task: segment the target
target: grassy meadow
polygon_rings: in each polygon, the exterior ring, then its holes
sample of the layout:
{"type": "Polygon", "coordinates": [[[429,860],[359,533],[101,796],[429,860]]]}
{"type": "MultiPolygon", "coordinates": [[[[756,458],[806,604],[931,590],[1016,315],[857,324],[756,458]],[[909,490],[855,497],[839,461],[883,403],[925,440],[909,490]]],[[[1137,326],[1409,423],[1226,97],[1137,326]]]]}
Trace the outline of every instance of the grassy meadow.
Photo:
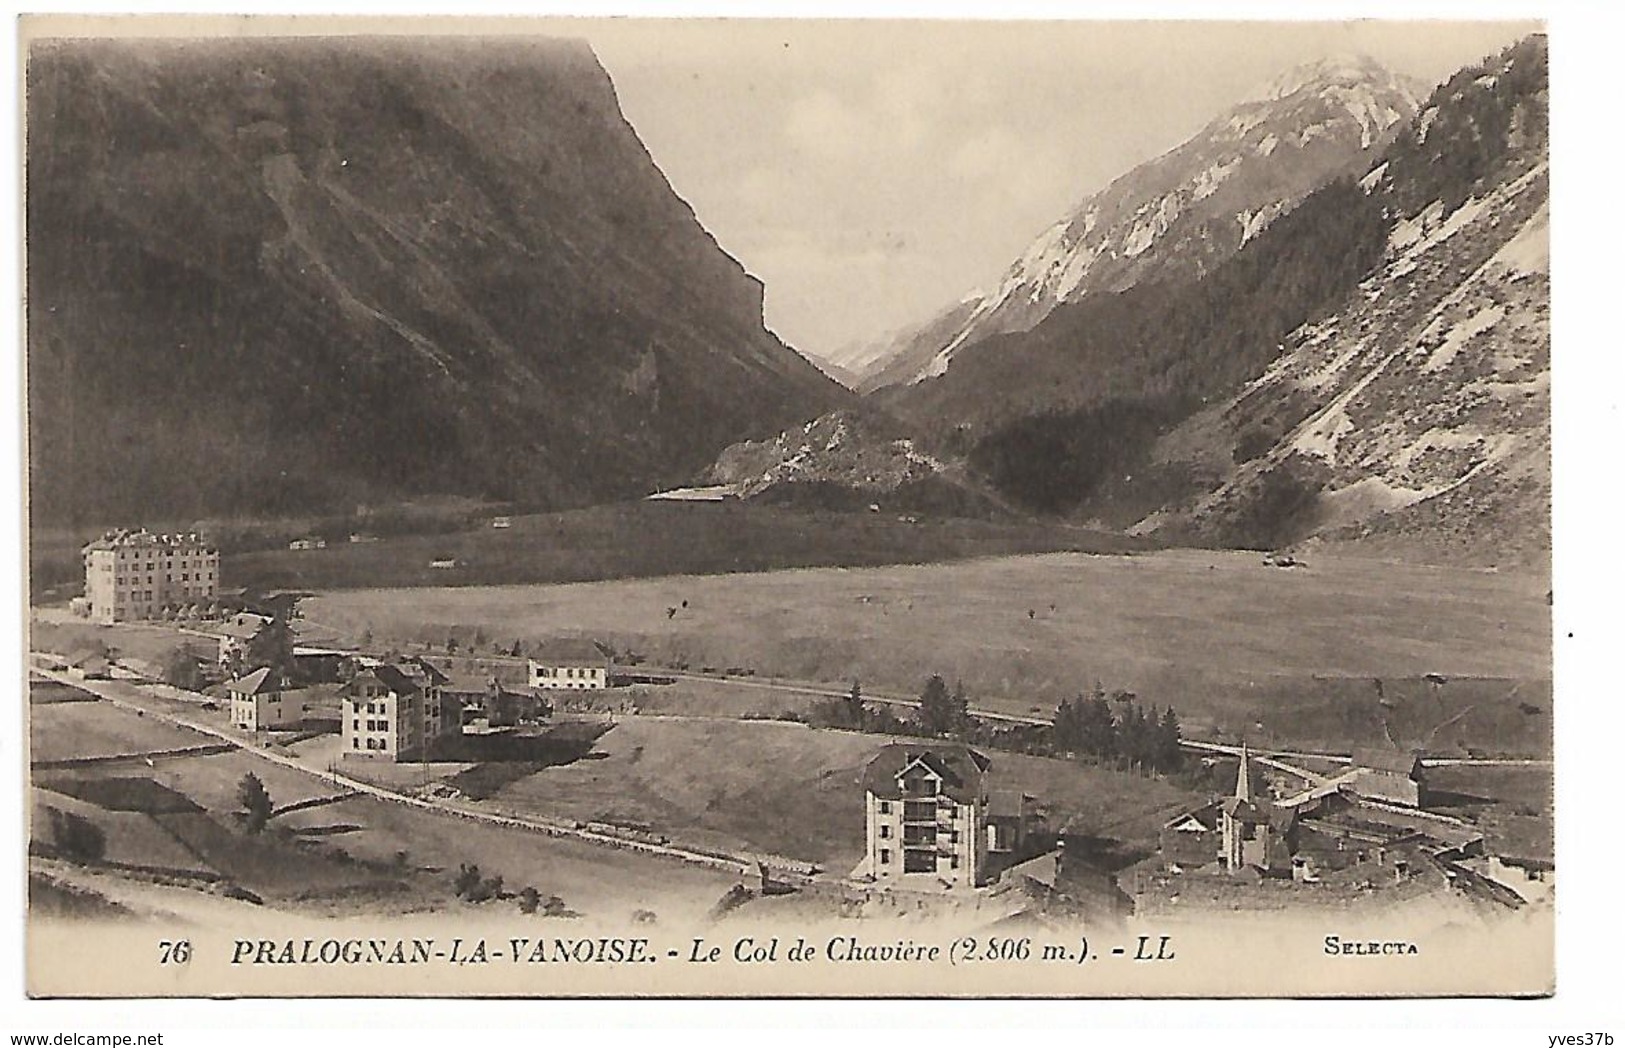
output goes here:
{"type": "Polygon", "coordinates": [[[1144,541],[1064,524],[924,517],[905,520],[895,513],[809,511],[743,503],[682,503],[637,501],[548,514],[512,516],[510,528],[478,527],[440,534],[403,535],[366,542],[330,541],[326,549],[295,551],[284,548],[226,555],[220,573],[231,585],[320,590],[386,586],[474,586],[750,572],[813,566],[863,566],[940,561],[1006,554],[1074,549],[1107,552],[1144,548],[1144,541]],[[456,560],[455,569],[431,568],[434,560],[456,560]]]}
{"type": "Polygon", "coordinates": [[[1294,570],[1263,567],[1256,553],[1170,550],[1124,556],[1057,554],[988,558],[941,564],[793,570],[568,584],[328,591],[303,603],[304,614],[316,625],[381,642],[442,645],[452,636],[501,644],[559,636],[587,636],[644,656],[647,665],[751,669],[759,680],[777,677],[847,686],[855,679],[875,693],[916,694],[932,672],[964,682],[974,705],[1016,713],[1049,713],[1059,699],[1093,687],[1132,691],[1145,703],[1175,706],[1192,732],[1218,737],[1246,735],[1258,743],[1342,745],[1381,740],[1383,728],[1440,752],[1547,753],[1550,733],[1550,634],[1544,582],[1513,574],[1325,557],[1294,570]]]}

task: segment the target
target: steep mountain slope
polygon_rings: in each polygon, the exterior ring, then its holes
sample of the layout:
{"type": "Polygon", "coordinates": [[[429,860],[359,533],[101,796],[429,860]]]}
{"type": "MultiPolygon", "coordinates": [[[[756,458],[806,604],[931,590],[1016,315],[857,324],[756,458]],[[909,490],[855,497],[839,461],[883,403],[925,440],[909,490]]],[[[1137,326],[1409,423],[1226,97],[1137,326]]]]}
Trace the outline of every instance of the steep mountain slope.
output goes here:
{"type": "Polygon", "coordinates": [[[299,512],[428,492],[452,492],[554,504],[643,491],[694,474],[728,444],[840,406],[847,394],[763,329],[760,284],[720,249],[673,192],[620,112],[610,80],[586,45],[568,41],[382,39],[35,43],[28,62],[28,330],[32,509],[37,520],[66,521],[142,513],[299,512]]]}
{"type": "Polygon", "coordinates": [[[1218,117],[1183,145],[1128,172],[1040,235],[994,287],[974,291],[919,328],[874,346],[855,349],[834,362],[860,375],[860,390],[918,383],[944,373],[965,349],[998,335],[1029,330],[1061,304],[1154,281],[1186,280],[1202,276],[1253,238],[1313,190],[1357,166],[1415,111],[1415,87],[1367,58],[1314,63],[1289,72],[1257,97],[1218,117]]]}
{"type": "Polygon", "coordinates": [[[1260,544],[1317,536],[1321,541],[1358,543],[1377,552],[1416,550],[1461,561],[1544,563],[1549,547],[1550,461],[1550,340],[1546,56],[1544,39],[1534,37],[1487,64],[1462,71],[1437,91],[1416,122],[1360,184],[1366,195],[1382,204],[1389,225],[1382,260],[1329,316],[1294,331],[1278,359],[1230,401],[1166,435],[1154,453],[1156,467],[1209,472],[1196,496],[1142,521],[1138,530],[1190,533],[1209,540],[1260,544]]]}

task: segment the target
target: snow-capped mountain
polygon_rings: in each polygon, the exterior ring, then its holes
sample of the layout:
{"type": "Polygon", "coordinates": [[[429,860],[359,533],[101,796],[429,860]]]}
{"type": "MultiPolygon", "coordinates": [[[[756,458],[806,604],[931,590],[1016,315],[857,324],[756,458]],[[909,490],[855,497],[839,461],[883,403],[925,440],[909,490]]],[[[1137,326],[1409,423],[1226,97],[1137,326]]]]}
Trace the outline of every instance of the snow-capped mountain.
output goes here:
{"type": "Polygon", "coordinates": [[[1377,552],[1415,550],[1464,561],[1543,561],[1549,546],[1550,462],[1550,333],[1545,44],[1537,36],[1486,64],[1460,72],[1435,93],[1414,123],[1359,185],[1382,204],[1390,222],[1383,257],[1333,313],[1294,331],[1273,363],[1229,402],[1194,417],[1159,442],[1159,468],[1217,466],[1215,481],[1179,507],[1148,516],[1136,530],[1187,529],[1222,542],[1266,538],[1353,542],[1377,552]]]}
{"type": "Polygon", "coordinates": [[[992,287],[973,291],[922,326],[875,345],[854,348],[834,363],[859,375],[859,390],[915,383],[943,373],[961,350],[993,335],[1029,330],[1059,305],[1093,293],[1119,291],[1144,281],[1200,277],[1316,189],[1337,176],[1368,167],[1368,156],[1417,111],[1417,86],[1365,57],[1317,62],[1292,70],[1213,121],[1183,145],[1126,173],[1043,232],[992,287]]]}

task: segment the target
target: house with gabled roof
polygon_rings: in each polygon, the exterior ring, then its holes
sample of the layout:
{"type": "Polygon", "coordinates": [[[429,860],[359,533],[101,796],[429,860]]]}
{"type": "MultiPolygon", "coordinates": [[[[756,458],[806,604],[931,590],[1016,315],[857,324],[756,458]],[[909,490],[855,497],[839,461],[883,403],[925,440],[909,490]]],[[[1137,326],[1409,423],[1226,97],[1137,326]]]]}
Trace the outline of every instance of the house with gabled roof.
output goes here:
{"type": "Polygon", "coordinates": [[[230,716],[232,725],[242,730],[257,731],[293,726],[301,720],[299,712],[286,709],[283,696],[287,688],[286,681],[269,667],[262,667],[226,683],[225,688],[230,698],[230,716]]]}
{"type": "Polygon", "coordinates": [[[242,612],[232,616],[219,624],[211,631],[218,641],[217,664],[223,667],[237,664],[246,657],[249,647],[271,622],[270,617],[249,612],[242,612]]]}
{"type": "Polygon", "coordinates": [[[604,689],[608,687],[613,673],[612,659],[596,642],[582,638],[558,638],[544,641],[538,644],[528,660],[527,681],[532,688],[554,690],[604,689]]]}
{"type": "Polygon", "coordinates": [[[956,742],[895,743],[884,746],[868,764],[863,775],[866,810],[866,857],[858,872],[880,882],[921,889],[950,889],[982,885],[988,877],[990,793],[987,773],[992,763],[986,755],[956,742]]]}
{"type": "Polygon", "coordinates": [[[1424,774],[1419,752],[1392,747],[1365,747],[1354,750],[1351,762],[1353,773],[1350,789],[1358,796],[1419,808],[1424,787],[1424,774]]]}
{"type": "Polygon", "coordinates": [[[112,664],[105,654],[99,651],[82,651],[76,653],[68,660],[66,671],[70,678],[82,680],[110,679],[112,664]]]}

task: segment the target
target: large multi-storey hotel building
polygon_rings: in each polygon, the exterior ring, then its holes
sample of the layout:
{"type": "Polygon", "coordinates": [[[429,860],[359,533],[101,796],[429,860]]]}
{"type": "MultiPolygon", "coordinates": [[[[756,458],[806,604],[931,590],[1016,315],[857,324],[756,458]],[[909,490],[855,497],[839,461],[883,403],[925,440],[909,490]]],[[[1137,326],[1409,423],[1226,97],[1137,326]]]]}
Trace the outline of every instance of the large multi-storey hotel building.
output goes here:
{"type": "Polygon", "coordinates": [[[218,592],[219,553],[197,534],[154,534],[143,529],[138,531],[112,530],[84,547],[85,595],[91,619],[104,623],[150,618],[168,606],[180,606],[214,598],[218,592]]]}

